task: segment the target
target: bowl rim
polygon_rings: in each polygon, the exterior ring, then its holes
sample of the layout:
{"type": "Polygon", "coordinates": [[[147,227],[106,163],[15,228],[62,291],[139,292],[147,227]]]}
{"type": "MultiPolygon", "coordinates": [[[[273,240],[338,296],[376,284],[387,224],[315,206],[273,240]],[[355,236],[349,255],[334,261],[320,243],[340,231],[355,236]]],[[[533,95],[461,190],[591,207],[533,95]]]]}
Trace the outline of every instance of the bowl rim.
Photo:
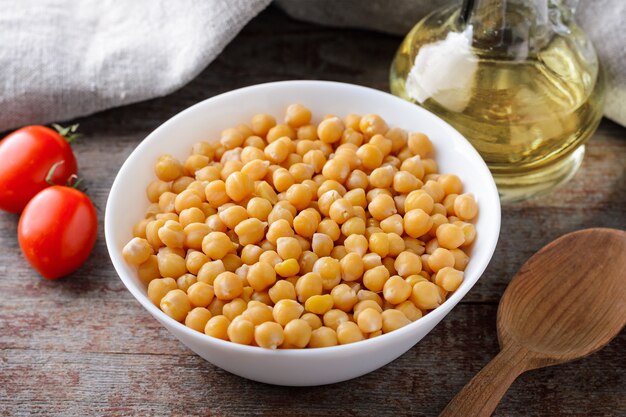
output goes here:
{"type": "Polygon", "coordinates": [[[385,345],[394,338],[399,338],[421,327],[435,326],[478,282],[493,257],[500,233],[501,221],[501,206],[495,182],[484,160],[464,136],[445,121],[429,111],[421,107],[381,90],[353,84],[332,81],[310,80],[289,80],[257,84],[225,92],[205,99],[186,108],[168,119],[147,135],[135,148],[122,164],[110,189],[105,209],[104,228],[107,249],[117,275],[131,294],[150,314],[167,327],[171,326],[196,342],[205,344],[209,347],[214,347],[248,354],[293,357],[300,358],[349,352],[356,348],[367,348],[372,349],[385,345]],[[197,111],[208,102],[239,95],[245,95],[256,90],[270,89],[279,86],[289,86],[296,88],[303,86],[328,86],[336,88],[350,89],[356,92],[361,91],[368,94],[383,95],[394,100],[401,106],[410,106],[412,111],[426,113],[458,134],[452,139],[461,146],[469,159],[475,160],[480,169],[491,180],[485,185],[485,194],[491,195],[497,217],[489,219],[496,232],[484,249],[487,256],[483,264],[474,271],[477,277],[469,288],[463,293],[456,291],[438,307],[419,319],[403,327],[377,337],[349,344],[320,348],[288,349],[267,349],[250,345],[243,345],[209,336],[190,328],[168,316],[156,306],[130,282],[131,278],[126,275],[122,267],[125,263],[121,255],[117,250],[112,239],[114,225],[109,214],[117,199],[118,191],[126,170],[133,166],[144,148],[148,147],[168,127],[175,124],[186,115],[197,111]]]}

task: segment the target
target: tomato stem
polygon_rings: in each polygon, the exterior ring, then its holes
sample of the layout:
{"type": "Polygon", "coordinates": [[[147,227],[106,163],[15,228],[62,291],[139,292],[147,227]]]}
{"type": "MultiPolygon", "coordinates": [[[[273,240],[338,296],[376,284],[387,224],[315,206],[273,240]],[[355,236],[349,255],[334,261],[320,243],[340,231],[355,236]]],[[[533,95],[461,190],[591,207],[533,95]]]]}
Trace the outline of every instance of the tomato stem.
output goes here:
{"type": "Polygon", "coordinates": [[[52,186],[53,186],[57,185],[52,180],[54,173],[59,165],[63,164],[64,162],[65,161],[61,160],[52,165],[45,179],[46,183],[47,183],[52,186]]]}
{"type": "MultiPolygon", "coordinates": [[[[80,191],[84,191],[78,187],[83,182],[82,178],[80,178],[75,174],[71,174],[68,178],[66,182],[67,187],[76,189],[80,191]]],[[[65,162],[61,160],[52,165],[46,177],[45,181],[52,186],[59,185],[52,182],[52,178],[58,166],[65,162]]]]}
{"type": "Polygon", "coordinates": [[[64,127],[58,124],[51,124],[59,134],[64,137],[67,142],[71,144],[79,137],[82,135],[76,132],[80,124],[76,124],[66,127],[64,127]]]}

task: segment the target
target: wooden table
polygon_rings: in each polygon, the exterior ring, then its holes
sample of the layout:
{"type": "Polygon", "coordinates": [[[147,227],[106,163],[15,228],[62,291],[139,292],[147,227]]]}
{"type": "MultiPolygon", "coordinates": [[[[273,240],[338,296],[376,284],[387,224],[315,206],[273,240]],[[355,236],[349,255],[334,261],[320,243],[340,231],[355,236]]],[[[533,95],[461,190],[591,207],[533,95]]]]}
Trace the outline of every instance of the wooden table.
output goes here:
{"type": "MultiPolygon", "coordinates": [[[[596,225],[626,229],[626,129],[605,120],[588,145],[584,164],[573,180],[547,197],[503,208],[501,237],[496,253],[484,276],[462,302],[420,343],[390,365],[358,379],[337,385],[307,388],[289,388],[266,385],[245,380],[212,366],[177,341],[132,298],[116,275],[106,251],[102,225],[107,194],[118,169],[137,144],[153,129],[180,110],[218,93],[253,84],[284,79],[329,79],[388,89],[388,66],[400,38],[371,32],[328,28],[293,21],[272,7],[251,22],[208,69],[188,85],[170,96],[104,112],[79,120],[84,137],[75,145],[80,171],[99,210],[100,225],[98,242],[88,263],[74,275],[55,282],[44,281],[22,260],[16,237],[18,216],[0,213],[0,416],[42,415],[90,416],[95,415],[232,415],[435,416],[459,390],[498,350],[495,326],[497,303],[510,278],[530,255],[552,239],[571,231],[596,225]]],[[[626,416],[626,335],[623,331],[608,347],[582,361],[527,373],[515,382],[495,413],[499,416],[626,416]]]]}

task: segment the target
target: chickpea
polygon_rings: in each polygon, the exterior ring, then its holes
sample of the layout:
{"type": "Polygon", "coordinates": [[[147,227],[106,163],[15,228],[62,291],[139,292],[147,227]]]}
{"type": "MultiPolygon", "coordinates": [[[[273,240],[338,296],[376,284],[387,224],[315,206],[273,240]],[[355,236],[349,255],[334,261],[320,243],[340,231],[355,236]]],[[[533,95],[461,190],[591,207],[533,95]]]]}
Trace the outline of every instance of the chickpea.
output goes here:
{"type": "Polygon", "coordinates": [[[418,155],[422,158],[428,157],[433,151],[433,145],[429,138],[425,134],[421,133],[410,133],[408,137],[408,146],[410,150],[413,155],[418,155]]]}
{"type": "Polygon", "coordinates": [[[302,211],[294,218],[293,223],[293,227],[296,233],[302,237],[309,238],[313,236],[318,226],[320,221],[320,217],[316,210],[312,209],[307,209],[302,211]]]}
{"type": "Polygon", "coordinates": [[[434,273],[446,267],[453,267],[455,262],[454,256],[449,250],[442,248],[437,248],[430,255],[428,259],[428,266],[434,273]]]}
{"type": "Polygon", "coordinates": [[[395,261],[394,266],[396,270],[399,275],[405,278],[410,276],[415,275],[421,272],[422,267],[421,260],[420,256],[412,252],[408,251],[404,251],[397,256],[395,261]]]}
{"type": "MultiPolygon", "coordinates": [[[[309,343],[313,329],[311,325],[306,320],[300,319],[296,319],[287,323],[284,328],[284,342],[290,346],[296,348],[305,348],[309,343]]],[[[319,320],[319,316],[311,315],[319,320]]],[[[317,328],[321,327],[321,322],[320,322],[317,328]]]]}
{"type": "Polygon", "coordinates": [[[405,326],[411,323],[411,320],[408,319],[404,313],[398,310],[394,309],[388,309],[390,310],[383,311],[381,315],[382,317],[382,327],[383,333],[387,333],[405,326]]]}
{"type": "Polygon", "coordinates": [[[324,326],[331,328],[336,331],[337,331],[338,326],[342,323],[349,321],[349,318],[348,314],[341,310],[337,309],[332,309],[327,311],[327,312],[323,314],[323,320],[324,326]]]}
{"type": "Polygon", "coordinates": [[[333,221],[340,225],[343,224],[354,216],[354,211],[352,205],[348,200],[343,198],[339,198],[331,203],[328,210],[328,214],[333,221]]]}
{"type": "Polygon", "coordinates": [[[369,178],[369,182],[373,187],[382,188],[388,188],[392,185],[394,178],[395,171],[393,167],[388,165],[386,165],[377,168],[372,171],[369,178]]]}
{"type": "Polygon", "coordinates": [[[227,271],[222,260],[216,260],[214,261],[208,261],[203,264],[200,268],[197,273],[197,279],[199,282],[203,282],[207,284],[212,285],[216,277],[221,273],[227,271]]]}
{"type": "Polygon", "coordinates": [[[242,280],[233,272],[226,271],[219,274],[214,280],[213,285],[214,292],[216,297],[222,300],[231,300],[240,296],[243,291],[243,287],[242,280]]]}
{"type": "Polygon", "coordinates": [[[254,337],[254,324],[248,320],[242,318],[242,316],[238,316],[230,323],[228,327],[227,332],[228,337],[232,342],[240,344],[249,345],[253,341],[254,337]]]}
{"type": "Polygon", "coordinates": [[[381,221],[391,216],[397,212],[396,206],[394,201],[392,197],[386,194],[377,194],[371,201],[368,206],[369,211],[373,218],[377,220],[381,221]]]}
{"type": "Polygon", "coordinates": [[[340,140],[342,136],[344,128],[344,125],[340,118],[335,117],[331,117],[322,121],[318,126],[317,134],[321,141],[327,143],[334,143],[340,140]]]}
{"type": "Polygon", "coordinates": [[[179,161],[174,158],[170,155],[162,155],[157,161],[155,168],[155,172],[157,176],[161,181],[168,182],[172,181],[183,175],[183,168],[179,161]]]}
{"type": "Polygon", "coordinates": [[[345,158],[341,157],[335,157],[335,158],[328,160],[324,165],[322,169],[322,175],[327,178],[337,181],[341,183],[345,182],[347,178],[350,173],[351,168],[349,160],[345,158]]]}
{"type": "Polygon", "coordinates": [[[272,322],[265,322],[255,327],[254,333],[254,339],[258,346],[265,348],[272,349],[276,349],[284,343],[284,338],[283,329],[280,324],[272,322]]]}
{"type": "Polygon", "coordinates": [[[302,253],[299,260],[300,270],[300,274],[304,274],[312,272],[314,264],[320,257],[313,252],[308,250],[302,253]]]}
{"type": "Polygon", "coordinates": [[[160,307],[163,312],[174,319],[180,322],[184,321],[191,308],[191,306],[187,294],[183,291],[179,289],[174,289],[165,294],[160,302],[160,307]]]}
{"type": "Polygon", "coordinates": [[[227,330],[231,323],[229,319],[222,315],[215,315],[208,320],[205,326],[204,331],[207,335],[220,339],[225,340],[229,339],[227,330]]]}
{"type": "Polygon", "coordinates": [[[359,170],[355,170],[351,172],[346,181],[346,187],[351,190],[358,189],[366,189],[369,185],[369,178],[365,172],[359,170]]]}
{"type": "Polygon", "coordinates": [[[171,278],[152,279],[148,285],[147,293],[148,297],[155,305],[159,306],[162,299],[166,294],[173,290],[177,289],[177,284],[175,280],[171,278]]]}
{"type": "Polygon", "coordinates": [[[186,273],[187,272],[186,268],[185,259],[181,256],[177,254],[164,252],[157,254],[157,262],[159,271],[161,276],[168,277],[177,278],[186,273]]]}
{"type": "Polygon", "coordinates": [[[363,285],[371,291],[376,292],[382,291],[385,283],[389,279],[390,275],[389,272],[385,266],[379,265],[368,270],[364,272],[363,279],[363,285]]]}
{"type": "Polygon", "coordinates": [[[384,120],[379,116],[375,114],[365,114],[360,120],[359,125],[359,129],[366,137],[371,137],[377,134],[384,135],[388,131],[388,127],[384,120]]]}
{"type": "Polygon", "coordinates": [[[298,128],[310,123],[312,115],[311,111],[302,105],[300,104],[293,104],[287,107],[286,113],[285,120],[288,125],[294,128],[298,128]]]}
{"type": "Polygon", "coordinates": [[[443,301],[442,297],[437,286],[433,283],[429,282],[418,282],[413,286],[412,293],[410,297],[411,301],[415,304],[415,306],[421,310],[430,310],[439,306],[443,301]]]}
{"type": "Polygon", "coordinates": [[[326,326],[322,326],[312,331],[308,347],[313,348],[319,348],[323,347],[334,346],[338,344],[337,336],[336,332],[332,329],[326,326]]]}
{"type": "Polygon", "coordinates": [[[296,300],[296,293],[295,286],[290,282],[286,280],[279,280],[267,291],[273,303],[277,304],[280,300],[296,300]]]}
{"type": "Polygon", "coordinates": [[[139,265],[147,261],[154,252],[153,248],[146,239],[135,237],[128,242],[124,247],[122,251],[122,254],[126,262],[130,263],[134,265],[139,265]]]}
{"type": "Polygon", "coordinates": [[[323,282],[322,278],[319,273],[314,272],[310,272],[300,277],[297,281],[295,286],[296,292],[298,299],[301,303],[306,301],[309,297],[316,295],[321,295],[323,290],[323,282]]]}
{"type": "Polygon", "coordinates": [[[229,302],[224,305],[222,311],[223,311],[223,315],[227,317],[231,321],[236,317],[241,315],[245,311],[247,307],[247,303],[244,299],[240,298],[236,298],[229,302]]]}
{"type": "Polygon", "coordinates": [[[455,269],[452,267],[444,267],[438,271],[436,276],[435,283],[446,291],[453,292],[451,291],[456,291],[463,281],[463,272],[455,269]]]}
{"type": "Polygon", "coordinates": [[[318,233],[322,233],[330,237],[333,241],[337,241],[340,237],[341,231],[338,225],[334,220],[330,219],[324,219],[318,224],[317,231],[318,233]]]}
{"type": "Polygon", "coordinates": [[[259,159],[253,159],[246,163],[241,169],[241,173],[247,176],[250,180],[255,181],[262,180],[266,176],[271,162],[259,159]]]}
{"type": "Polygon", "coordinates": [[[454,204],[454,211],[457,217],[462,220],[470,220],[476,217],[478,211],[478,207],[472,194],[461,194],[455,199],[454,204]]]}
{"type": "Polygon", "coordinates": [[[357,324],[360,330],[364,333],[370,333],[375,332],[382,329],[382,316],[380,312],[373,308],[365,308],[358,316],[357,320],[357,324]]]}
{"type": "Polygon", "coordinates": [[[377,146],[370,144],[361,145],[357,151],[357,156],[361,161],[362,166],[368,170],[372,170],[379,167],[382,163],[384,156],[382,152],[377,146]]]}
{"type": "Polygon", "coordinates": [[[388,156],[392,148],[392,144],[391,140],[380,134],[377,134],[370,138],[368,143],[378,147],[380,149],[384,156],[388,156]]]}
{"type": "Polygon", "coordinates": [[[206,307],[210,304],[214,297],[214,293],[213,288],[209,285],[203,282],[196,282],[188,288],[187,293],[190,302],[193,307],[206,307]]]}
{"type": "Polygon", "coordinates": [[[271,286],[276,282],[276,272],[273,266],[267,262],[263,261],[259,261],[259,262],[251,266],[248,272],[247,280],[251,287],[256,291],[262,291],[271,286]]]}
{"type": "Polygon", "coordinates": [[[424,210],[420,209],[414,209],[406,212],[404,216],[404,220],[405,232],[410,236],[416,238],[422,236],[428,232],[432,226],[432,219],[424,210]]]}
{"type": "Polygon", "coordinates": [[[394,305],[399,304],[402,302],[407,300],[411,294],[412,288],[401,276],[395,275],[386,281],[383,287],[383,293],[385,300],[394,305]]]}
{"type": "Polygon", "coordinates": [[[205,308],[200,307],[196,307],[189,312],[185,318],[185,325],[199,332],[204,332],[207,323],[211,317],[211,313],[205,308]]]}
{"type": "Polygon", "coordinates": [[[151,203],[155,203],[159,201],[159,197],[164,193],[170,191],[170,187],[169,183],[158,179],[151,182],[148,186],[146,190],[147,197],[151,203]]]}
{"type": "Polygon", "coordinates": [[[338,343],[342,345],[345,344],[354,343],[365,339],[362,332],[358,325],[354,322],[350,321],[346,321],[339,324],[336,330],[337,335],[338,343]]]}
{"type": "Polygon", "coordinates": [[[252,117],[251,124],[251,128],[254,134],[260,136],[264,136],[268,133],[270,129],[276,125],[276,121],[274,117],[268,114],[258,114],[252,117]]]}
{"type": "Polygon", "coordinates": [[[395,309],[401,312],[411,321],[415,321],[422,317],[423,314],[422,311],[415,306],[412,301],[409,300],[404,302],[397,305],[395,309]]]}

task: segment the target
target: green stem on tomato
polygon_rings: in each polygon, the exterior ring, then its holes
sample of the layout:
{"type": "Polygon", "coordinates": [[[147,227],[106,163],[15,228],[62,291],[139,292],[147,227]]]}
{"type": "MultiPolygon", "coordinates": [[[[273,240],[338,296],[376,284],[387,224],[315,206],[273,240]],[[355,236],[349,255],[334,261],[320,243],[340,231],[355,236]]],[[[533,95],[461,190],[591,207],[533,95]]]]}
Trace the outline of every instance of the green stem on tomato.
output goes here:
{"type": "Polygon", "coordinates": [[[76,132],[80,124],[76,124],[66,127],[56,124],[51,124],[59,134],[64,137],[67,142],[71,144],[79,137],[82,135],[76,132]]]}

